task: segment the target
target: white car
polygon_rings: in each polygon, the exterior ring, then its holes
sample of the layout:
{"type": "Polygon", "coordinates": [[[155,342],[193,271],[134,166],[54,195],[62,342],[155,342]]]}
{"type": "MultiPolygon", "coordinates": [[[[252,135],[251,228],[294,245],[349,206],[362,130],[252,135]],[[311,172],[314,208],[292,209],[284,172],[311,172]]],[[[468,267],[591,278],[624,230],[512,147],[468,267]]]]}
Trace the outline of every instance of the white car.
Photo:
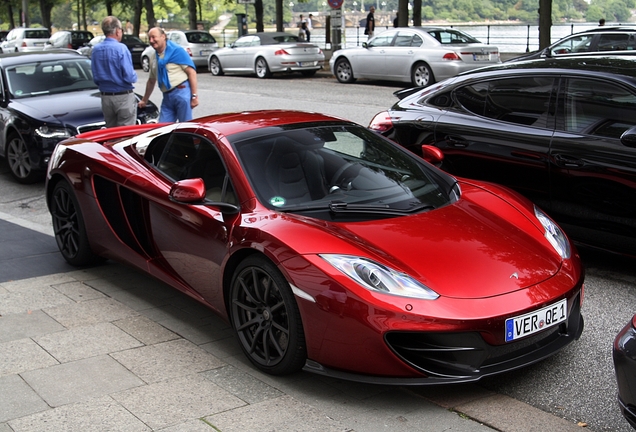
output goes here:
{"type": "Polygon", "coordinates": [[[456,75],[465,71],[501,62],[498,48],[481,42],[469,35],[456,29],[441,27],[412,27],[387,30],[374,37],[360,47],[342,49],[334,52],[330,60],[331,71],[341,83],[350,83],[359,78],[364,78],[389,81],[410,82],[413,86],[425,87],[433,83],[456,75]]]}
{"type": "MultiPolygon", "coordinates": [[[[218,48],[218,44],[216,40],[210,33],[199,30],[175,30],[166,32],[167,39],[183,47],[188,53],[197,67],[206,67],[209,55],[218,48]]],[[[149,72],[149,62],[151,57],[154,56],[153,48],[149,46],[141,53],[141,64],[142,68],[145,72],[149,72]]]]}
{"type": "Polygon", "coordinates": [[[208,67],[213,76],[218,76],[227,73],[255,75],[260,78],[269,78],[273,73],[282,72],[300,72],[305,76],[312,76],[323,67],[325,55],[318,46],[299,40],[297,35],[283,32],[266,32],[264,33],[255,33],[242,36],[233,43],[212,53],[208,60],[208,67]]]}
{"type": "Polygon", "coordinates": [[[51,35],[50,31],[45,28],[23,28],[15,28],[10,31],[0,46],[3,53],[14,52],[26,52],[39,51],[43,50],[51,35]]]}

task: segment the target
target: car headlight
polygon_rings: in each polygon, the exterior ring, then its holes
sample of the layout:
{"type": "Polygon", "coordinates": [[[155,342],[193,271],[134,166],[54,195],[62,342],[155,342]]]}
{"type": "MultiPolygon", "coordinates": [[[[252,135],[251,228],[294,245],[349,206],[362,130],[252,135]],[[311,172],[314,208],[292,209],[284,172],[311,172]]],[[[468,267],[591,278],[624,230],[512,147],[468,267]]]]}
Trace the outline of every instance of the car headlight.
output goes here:
{"type": "Polygon", "coordinates": [[[320,254],[319,256],[324,259],[337,269],[358,283],[365,288],[372,291],[400,296],[431,300],[437,299],[439,295],[431,289],[415,280],[406,274],[398,272],[392,269],[365,258],[355,256],[328,254],[320,254]]]}
{"type": "Polygon", "coordinates": [[[571,255],[571,249],[569,240],[564,233],[548,216],[535,206],[534,211],[537,218],[541,223],[545,230],[545,237],[563,259],[569,259],[571,255]]]}
{"type": "Polygon", "coordinates": [[[35,133],[39,136],[43,138],[51,139],[53,138],[62,139],[71,137],[69,130],[65,128],[54,128],[45,125],[35,129],[35,133]]]}

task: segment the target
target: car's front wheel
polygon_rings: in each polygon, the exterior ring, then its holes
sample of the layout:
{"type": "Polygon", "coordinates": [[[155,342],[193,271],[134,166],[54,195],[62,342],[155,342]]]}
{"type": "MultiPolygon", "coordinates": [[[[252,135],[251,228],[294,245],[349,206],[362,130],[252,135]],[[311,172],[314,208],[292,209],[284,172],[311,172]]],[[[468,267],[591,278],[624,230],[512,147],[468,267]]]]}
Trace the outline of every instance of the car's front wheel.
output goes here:
{"type": "Polygon", "coordinates": [[[433,74],[430,68],[427,64],[422,62],[418,62],[413,66],[411,74],[411,80],[413,85],[417,87],[427,87],[435,82],[433,74]]]}
{"type": "Polygon", "coordinates": [[[19,183],[26,184],[31,184],[36,182],[42,178],[43,173],[35,170],[32,168],[31,161],[27,145],[23,138],[16,133],[11,133],[7,138],[6,158],[12,175],[19,183]]]}
{"type": "Polygon", "coordinates": [[[255,71],[258,78],[268,78],[272,76],[272,74],[270,70],[267,62],[263,57],[259,57],[256,61],[255,66],[255,71]]]}
{"type": "Polygon", "coordinates": [[[142,56],[141,61],[141,66],[143,71],[145,72],[149,72],[150,67],[149,62],[149,58],[146,56],[142,56]]]}
{"type": "Polygon", "coordinates": [[[343,58],[336,61],[335,66],[335,75],[339,82],[344,83],[351,83],[355,81],[351,64],[347,59],[343,58]]]}
{"type": "Polygon", "coordinates": [[[252,255],[244,260],[237,268],[234,274],[230,290],[230,317],[243,351],[252,363],[261,370],[269,374],[278,375],[290,374],[299,370],[304,366],[306,359],[306,348],[303,328],[299,310],[289,284],[274,264],[262,256],[252,255]]]}
{"type": "Polygon", "coordinates": [[[224,73],[219,59],[215,56],[214,56],[210,59],[208,67],[210,71],[213,76],[222,76],[224,73]]]}
{"type": "Polygon", "coordinates": [[[65,181],[60,181],[54,187],[50,201],[50,212],[52,216],[52,220],[55,238],[59,249],[64,259],[70,264],[76,266],[83,266],[95,263],[101,259],[91,250],[85,227],[85,224],[80,207],[71,185],[65,181]]]}

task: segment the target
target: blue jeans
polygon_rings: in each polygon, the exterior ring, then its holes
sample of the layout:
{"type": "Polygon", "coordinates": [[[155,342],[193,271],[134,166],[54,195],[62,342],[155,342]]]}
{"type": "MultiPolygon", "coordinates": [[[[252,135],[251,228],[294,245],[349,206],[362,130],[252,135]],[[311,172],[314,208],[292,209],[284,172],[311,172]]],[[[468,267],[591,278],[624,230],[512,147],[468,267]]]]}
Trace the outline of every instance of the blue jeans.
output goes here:
{"type": "Polygon", "coordinates": [[[174,88],[172,91],[163,93],[163,98],[161,106],[159,122],[183,122],[192,120],[191,95],[191,91],[188,79],[187,80],[182,84],[185,88],[174,88]]]}

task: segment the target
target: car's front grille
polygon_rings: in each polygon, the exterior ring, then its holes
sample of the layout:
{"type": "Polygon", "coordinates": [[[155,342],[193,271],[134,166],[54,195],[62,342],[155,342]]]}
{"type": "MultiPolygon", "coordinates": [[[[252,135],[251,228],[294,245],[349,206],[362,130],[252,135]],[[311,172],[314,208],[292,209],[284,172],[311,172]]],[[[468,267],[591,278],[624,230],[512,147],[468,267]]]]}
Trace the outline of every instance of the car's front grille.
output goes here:
{"type": "Polygon", "coordinates": [[[105,128],[105,122],[101,121],[103,122],[99,122],[90,124],[81,125],[77,127],[77,133],[79,134],[87,132],[101,129],[105,128]]]}

